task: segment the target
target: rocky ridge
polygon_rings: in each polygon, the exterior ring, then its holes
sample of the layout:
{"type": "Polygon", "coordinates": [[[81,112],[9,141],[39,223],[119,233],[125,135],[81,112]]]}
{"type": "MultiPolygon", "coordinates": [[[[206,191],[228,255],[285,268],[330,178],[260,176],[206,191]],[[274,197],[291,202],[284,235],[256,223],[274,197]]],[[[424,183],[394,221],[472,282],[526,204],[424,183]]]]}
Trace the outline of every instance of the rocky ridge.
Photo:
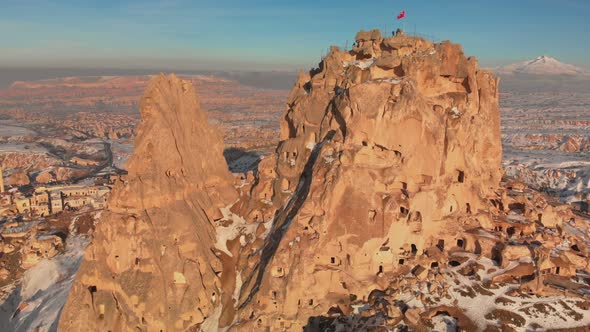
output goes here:
{"type": "Polygon", "coordinates": [[[437,44],[401,33],[385,38],[376,30],[359,32],[351,52],[333,47],[317,68],[300,76],[290,96],[281,124],[281,140],[274,156],[262,160],[257,171],[238,176],[233,186],[221,154],[221,141],[208,126],[189,84],[175,78],[158,77],[150,86],[142,104],[142,117],[128,178],[114,189],[108,210],[99,225],[61,319],[61,330],[216,330],[327,331],[407,328],[419,330],[449,325],[464,331],[574,327],[590,323],[585,295],[588,291],[588,221],[561,205],[517,183],[502,183],[498,80],[491,72],[479,69],[475,58],[465,56],[460,45],[445,42],[437,44]],[[566,290],[560,304],[551,300],[566,290]]]}

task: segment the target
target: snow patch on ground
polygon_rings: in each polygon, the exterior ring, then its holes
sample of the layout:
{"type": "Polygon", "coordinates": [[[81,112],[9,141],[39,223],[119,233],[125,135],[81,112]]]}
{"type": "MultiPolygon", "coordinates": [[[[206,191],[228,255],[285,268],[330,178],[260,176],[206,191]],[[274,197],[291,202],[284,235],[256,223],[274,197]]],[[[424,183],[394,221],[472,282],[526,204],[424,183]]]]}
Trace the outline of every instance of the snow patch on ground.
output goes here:
{"type": "MultiPolygon", "coordinates": [[[[512,290],[518,288],[518,285],[512,284],[501,285],[497,288],[485,288],[486,295],[477,291],[474,297],[460,293],[467,287],[482,287],[479,282],[457,273],[463,267],[469,264],[475,264],[475,260],[469,260],[460,266],[448,269],[446,284],[451,285],[457,285],[454,280],[458,281],[458,286],[449,288],[449,294],[453,300],[457,301],[458,306],[462,308],[467,316],[482,330],[489,324],[495,323],[485,318],[486,315],[496,309],[506,310],[522,317],[526,322],[522,327],[514,326],[519,331],[528,330],[537,323],[547,329],[570,328],[576,326],[588,326],[590,322],[590,313],[581,309],[575,305],[577,299],[564,297],[516,296],[507,295],[512,290]],[[535,314],[535,308],[541,305],[549,309],[541,313],[535,314]],[[496,301],[500,298],[505,298],[509,301],[496,301]],[[569,309],[565,310],[564,302],[569,309]]],[[[482,258],[476,261],[485,267],[478,272],[480,280],[488,280],[518,265],[516,262],[511,262],[506,268],[490,273],[486,272],[495,267],[491,260],[482,258]]],[[[446,300],[444,304],[453,305],[452,301],[446,300]]]]}
{"type": "Polygon", "coordinates": [[[223,332],[228,331],[229,327],[224,328],[220,328],[219,325],[219,319],[222,313],[222,306],[218,305],[215,309],[213,313],[203,321],[202,325],[201,323],[200,331],[206,332],[211,331],[223,332]]]}
{"type": "MultiPolygon", "coordinates": [[[[582,299],[576,297],[556,296],[548,296],[544,297],[525,293],[513,292],[520,287],[515,283],[498,284],[492,287],[486,286],[486,281],[517,266],[519,262],[512,262],[504,269],[496,266],[492,260],[469,253],[456,252],[453,256],[469,258],[459,266],[441,269],[439,273],[444,277],[439,280],[432,278],[413,287],[410,292],[405,291],[396,296],[396,300],[401,301],[410,308],[428,309],[438,305],[457,307],[477,326],[477,330],[482,331],[489,325],[495,325],[499,323],[494,319],[488,319],[494,310],[503,310],[509,312],[517,317],[510,325],[517,331],[537,331],[536,324],[543,327],[542,331],[549,329],[559,329],[586,326],[590,326],[590,312],[577,305],[582,299]],[[476,264],[480,266],[476,276],[467,276],[460,273],[464,268],[476,264]],[[429,292],[431,287],[446,290],[446,295],[440,297],[435,293],[429,292]],[[425,306],[423,302],[424,298],[429,305],[425,306]]],[[[431,319],[436,331],[454,331],[453,318],[444,315],[431,319]]],[[[509,319],[508,316],[501,319],[509,319]]]]}
{"type": "Polygon", "coordinates": [[[240,294],[243,283],[241,276],[241,272],[236,270],[236,283],[233,295],[232,297],[237,305],[239,300],[239,294],[240,294]]]}
{"type": "Polygon", "coordinates": [[[389,78],[378,78],[380,79],[375,79],[367,82],[383,83],[398,84],[399,84],[403,81],[399,79],[389,78]]]}
{"type": "Polygon", "coordinates": [[[70,228],[70,234],[66,241],[65,252],[50,259],[43,260],[33,267],[26,271],[21,282],[0,306],[0,331],[57,331],[57,325],[61,311],[67,299],[71,287],[84,255],[85,249],[89,242],[87,238],[74,233],[73,222],[70,228]]]}
{"type": "Polygon", "coordinates": [[[346,67],[354,66],[364,70],[370,67],[375,63],[376,59],[374,58],[367,60],[349,61],[345,61],[343,62],[343,66],[346,67]]]}
{"type": "Polygon", "coordinates": [[[458,330],[457,325],[457,320],[454,318],[449,316],[443,315],[439,315],[434,317],[433,317],[432,321],[433,325],[433,330],[431,331],[442,332],[447,332],[456,331],[458,330]]]}
{"type": "Polygon", "coordinates": [[[227,242],[235,239],[244,234],[254,234],[258,224],[254,223],[248,224],[244,218],[235,214],[230,211],[231,205],[220,209],[223,215],[222,221],[231,221],[231,224],[224,226],[217,226],[216,231],[217,237],[215,247],[229,256],[234,257],[227,247],[227,242]]]}
{"type": "Polygon", "coordinates": [[[51,260],[43,260],[25,273],[22,283],[21,296],[24,299],[30,299],[36,294],[47,289],[56,283],[60,277],[60,273],[58,264],[51,260]]]}

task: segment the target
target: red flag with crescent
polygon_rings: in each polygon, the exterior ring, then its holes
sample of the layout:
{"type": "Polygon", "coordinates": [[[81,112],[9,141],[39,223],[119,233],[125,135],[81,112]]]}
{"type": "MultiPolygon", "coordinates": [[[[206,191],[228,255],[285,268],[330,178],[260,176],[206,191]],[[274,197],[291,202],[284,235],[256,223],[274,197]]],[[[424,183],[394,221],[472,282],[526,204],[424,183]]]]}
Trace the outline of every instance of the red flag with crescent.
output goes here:
{"type": "Polygon", "coordinates": [[[397,17],[398,20],[400,20],[404,18],[405,18],[406,14],[406,12],[404,9],[397,17]]]}

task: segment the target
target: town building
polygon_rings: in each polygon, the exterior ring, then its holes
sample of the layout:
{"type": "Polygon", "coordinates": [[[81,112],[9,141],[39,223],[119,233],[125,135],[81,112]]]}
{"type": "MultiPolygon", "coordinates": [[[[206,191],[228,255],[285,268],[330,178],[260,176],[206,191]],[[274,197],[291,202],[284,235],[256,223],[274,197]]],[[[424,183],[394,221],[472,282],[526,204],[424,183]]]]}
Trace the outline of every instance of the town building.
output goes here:
{"type": "Polygon", "coordinates": [[[105,207],[110,188],[106,186],[61,185],[48,187],[38,187],[31,196],[20,195],[14,198],[14,206],[17,212],[23,214],[29,214],[37,216],[47,216],[71,209],[78,209],[86,206],[90,206],[95,209],[101,209],[105,207]]]}
{"type": "Polygon", "coordinates": [[[87,159],[82,158],[78,157],[74,157],[69,160],[74,164],[80,166],[98,166],[100,163],[98,161],[87,159]]]}

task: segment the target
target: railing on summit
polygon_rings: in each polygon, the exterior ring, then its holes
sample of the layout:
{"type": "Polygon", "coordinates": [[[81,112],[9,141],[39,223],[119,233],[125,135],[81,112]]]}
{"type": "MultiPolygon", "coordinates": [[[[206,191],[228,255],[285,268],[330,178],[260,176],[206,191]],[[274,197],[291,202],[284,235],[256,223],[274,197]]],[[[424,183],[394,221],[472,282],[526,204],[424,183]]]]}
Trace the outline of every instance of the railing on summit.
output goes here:
{"type": "Polygon", "coordinates": [[[429,34],[426,34],[414,32],[412,33],[408,34],[414,37],[418,37],[423,38],[429,40],[434,43],[439,43],[441,40],[437,36],[429,34]]]}
{"type": "MultiPolygon", "coordinates": [[[[412,37],[419,37],[430,41],[434,43],[438,43],[441,42],[441,39],[435,35],[431,34],[427,34],[414,31],[404,31],[405,34],[412,37]]],[[[340,48],[346,52],[351,50],[355,42],[353,41],[346,40],[345,44],[340,48]]],[[[387,38],[391,37],[395,35],[396,30],[387,31],[380,29],[381,34],[383,38],[387,38]]],[[[330,53],[328,48],[326,52],[321,54],[321,60],[326,56],[324,55],[330,53]]]]}

